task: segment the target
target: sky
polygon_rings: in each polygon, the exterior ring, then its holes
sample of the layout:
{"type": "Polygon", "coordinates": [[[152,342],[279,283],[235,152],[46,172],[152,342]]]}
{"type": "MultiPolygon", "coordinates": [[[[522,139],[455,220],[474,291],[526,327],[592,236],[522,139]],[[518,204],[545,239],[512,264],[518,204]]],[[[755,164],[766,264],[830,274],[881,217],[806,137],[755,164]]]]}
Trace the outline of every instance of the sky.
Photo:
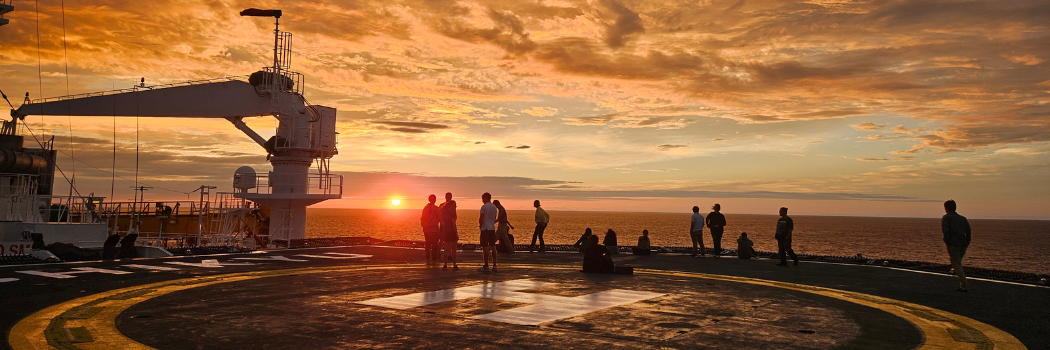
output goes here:
{"type": "MultiPolygon", "coordinates": [[[[704,210],[718,202],[726,213],[774,213],[784,205],[794,214],[939,217],[944,199],[956,199],[961,214],[975,218],[1050,219],[1050,12],[1050,1],[786,1],[782,0],[686,1],[471,1],[63,1],[14,1],[9,25],[0,27],[0,87],[18,107],[26,91],[34,98],[131,87],[144,77],[147,85],[250,74],[271,62],[273,21],[237,16],[240,10],[251,7],[282,9],[281,29],[293,33],[292,70],[306,75],[305,97],[312,103],[338,108],[339,155],[332,159],[332,172],[344,175],[343,199],[324,202],[317,207],[392,208],[391,199],[401,199],[400,207],[419,208],[430,193],[453,192],[465,209],[480,202],[480,193],[488,191],[510,209],[528,209],[536,198],[549,210],[590,210],[688,212],[696,204],[704,210]]],[[[136,175],[149,200],[187,200],[197,198],[191,191],[204,184],[231,191],[233,170],[244,164],[266,172],[265,151],[224,120],[31,116],[25,120],[38,137],[55,138],[59,166],[66,177],[76,175],[78,191],[130,201],[136,175]]],[[[248,123],[266,138],[274,133],[274,118],[258,117],[248,123]]],[[[55,193],[68,193],[68,183],[59,175],[55,193]]]]}

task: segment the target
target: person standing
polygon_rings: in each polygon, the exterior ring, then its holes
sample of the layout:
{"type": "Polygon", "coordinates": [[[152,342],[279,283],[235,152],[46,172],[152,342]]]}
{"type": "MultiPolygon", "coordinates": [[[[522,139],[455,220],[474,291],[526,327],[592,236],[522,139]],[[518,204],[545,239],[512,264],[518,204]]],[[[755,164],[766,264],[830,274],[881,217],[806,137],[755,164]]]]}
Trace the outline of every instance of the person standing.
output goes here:
{"type": "Polygon", "coordinates": [[[971,228],[966,218],[956,213],[957,206],[955,200],[949,200],[943,203],[946,214],[942,217],[942,228],[943,240],[946,245],[952,267],[959,280],[959,284],[958,291],[967,292],[968,286],[962,261],[971,240],[971,228]]]}
{"type": "Polygon", "coordinates": [[[699,212],[699,207],[695,205],[692,209],[693,213],[691,218],[690,231],[690,235],[692,240],[693,250],[692,256],[697,258],[698,248],[699,244],[699,256],[705,256],[705,248],[703,242],[703,237],[704,217],[699,212]]]}
{"type": "Polygon", "coordinates": [[[445,246],[446,258],[442,269],[447,269],[448,260],[451,260],[453,264],[453,270],[458,270],[457,257],[457,252],[458,238],[456,203],[452,198],[452,193],[449,192],[445,194],[446,201],[440,206],[441,214],[441,225],[442,241],[445,246]]]}
{"type": "Polygon", "coordinates": [[[440,243],[441,230],[440,226],[441,218],[441,209],[435,205],[436,201],[436,196],[432,194],[428,198],[428,203],[423,209],[421,217],[421,224],[425,239],[425,244],[424,246],[427,266],[436,266],[440,258],[440,243]]]}
{"type": "Polygon", "coordinates": [[[724,226],[726,225],[726,221],[724,215],[720,213],[720,204],[715,203],[712,209],[713,211],[707,216],[705,222],[709,228],[711,233],[714,247],[714,257],[719,258],[721,254],[722,250],[721,242],[723,234],[724,226]]]}
{"type": "Polygon", "coordinates": [[[794,266],[798,266],[799,260],[792,248],[792,243],[793,221],[787,214],[789,208],[781,207],[779,213],[781,217],[778,219],[775,236],[778,242],[778,253],[780,260],[779,266],[787,266],[786,255],[790,255],[794,262],[794,266]]]}
{"type": "Polygon", "coordinates": [[[515,254],[513,240],[508,231],[515,228],[509,223],[506,209],[502,206],[499,200],[494,200],[493,203],[496,207],[498,211],[497,218],[497,228],[496,233],[498,244],[502,245],[506,251],[507,254],[515,254]]]}
{"type": "Polygon", "coordinates": [[[480,234],[480,244],[482,249],[484,264],[478,271],[486,272],[490,271],[489,266],[490,257],[492,261],[492,267],[491,271],[495,272],[497,270],[496,265],[495,247],[496,233],[495,222],[498,214],[498,210],[495,205],[491,203],[491,195],[487,192],[482,195],[482,200],[483,204],[480,210],[479,222],[480,234]]]}
{"type": "Polygon", "coordinates": [[[535,216],[536,226],[532,240],[530,250],[534,249],[538,238],[540,244],[539,251],[541,252],[545,252],[545,247],[543,235],[545,230],[548,225],[550,218],[549,214],[542,209],[539,200],[535,200],[534,203],[536,210],[535,216]]]}

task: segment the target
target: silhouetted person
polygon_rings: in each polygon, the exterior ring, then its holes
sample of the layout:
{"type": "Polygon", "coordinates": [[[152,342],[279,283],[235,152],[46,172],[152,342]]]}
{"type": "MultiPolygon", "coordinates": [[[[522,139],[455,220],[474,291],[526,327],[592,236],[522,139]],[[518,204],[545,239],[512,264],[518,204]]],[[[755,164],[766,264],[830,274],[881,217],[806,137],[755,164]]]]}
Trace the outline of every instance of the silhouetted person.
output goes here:
{"type": "Polygon", "coordinates": [[[790,255],[794,262],[794,265],[797,266],[799,261],[797,256],[792,248],[792,243],[793,221],[787,214],[789,208],[783,207],[780,210],[780,217],[777,222],[775,238],[778,240],[778,253],[780,260],[779,266],[787,266],[786,255],[790,255]]]}
{"type": "Polygon", "coordinates": [[[714,248],[714,255],[717,259],[720,257],[722,250],[721,242],[723,234],[724,226],[726,225],[726,221],[724,215],[720,213],[720,204],[715,204],[712,208],[713,211],[708,215],[705,221],[710,230],[712,236],[714,248]]]}
{"type": "Polygon", "coordinates": [[[743,259],[749,259],[753,257],[757,256],[757,252],[753,248],[754,244],[753,241],[748,238],[746,232],[742,232],[737,241],[738,244],[737,249],[738,258],[743,259]]]}
{"type": "Polygon", "coordinates": [[[480,244],[482,248],[484,264],[479,270],[485,272],[490,271],[489,266],[490,257],[492,261],[492,267],[491,271],[497,271],[495,251],[496,232],[495,223],[498,213],[498,209],[491,202],[491,194],[486,192],[482,196],[482,200],[483,204],[480,210],[479,223],[479,227],[481,232],[480,237],[480,244]]]}
{"type": "Polygon", "coordinates": [[[452,198],[452,193],[449,192],[445,194],[446,201],[440,207],[442,213],[441,218],[441,224],[442,240],[445,246],[446,255],[446,259],[444,263],[443,268],[447,269],[448,260],[451,260],[453,264],[453,270],[458,270],[457,257],[457,248],[459,239],[457,226],[457,204],[452,198]]]}
{"type": "Polygon", "coordinates": [[[942,228],[943,240],[946,245],[952,267],[959,280],[959,286],[957,290],[965,292],[969,290],[962,261],[971,240],[971,228],[966,218],[956,213],[957,206],[955,200],[949,200],[943,203],[946,214],[942,217],[942,228]]]}
{"type": "Polygon", "coordinates": [[[697,257],[698,251],[698,245],[699,247],[699,256],[705,256],[705,248],[703,242],[703,237],[704,217],[699,212],[699,207],[695,205],[692,209],[693,213],[691,217],[690,233],[693,249],[692,257],[697,257]]]}
{"type": "Polygon", "coordinates": [[[602,243],[606,248],[610,254],[618,254],[618,247],[616,233],[612,229],[608,229],[606,234],[602,243]]]}
{"type": "Polygon", "coordinates": [[[432,194],[428,197],[429,203],[423,208],[421,218],[421,224],[425,239],[425,244],[424,248],[425,252],[427,266],[436,266],[440,259],[440,243],[441,230],[440,226],[441,218],[441,209],[435,205],[436,201],[436,196],[432,194]]]}
{"type": "Polygon", "coordinates": [[[497,227],[496,234],[499,246],[503,246],[507,254],[514,254],[513,240],[509,233],[509,229],[514,229],[513,225],[509,223],[506,209],[501,204],[498,200],[494,200],[493,203],[496,207],[498,211],[497,216],[497,227]]]}
{"type": "Polygon", "coordinates": [[[584,253],[591,244],[590,236],[592,238],[592,228],[586,228],[584,233],[572,246],[580,252],[580,253],[584,253]]]}
{"type": "Polygon", "coordinates": [[[648,230],[643,230],[642,235],[638,238],[638,242],[636,246],[631,249],[634,255],[651,255],[651,244],[648,230]]]}
{"type": "Polygon", "coordinates": [[[608,250],[602,245],[598,243],[598,237],[595,235],[591,235],[589,239],[590,243],[589,247],[584,252],[584,259],[582,272],[589,273],[614,273],[615,267],[608,250]]]}
{"type": "Polygon", "coordinates": [[[535,217],[536,225],[531,244],[530,251],[535,248],[536,243],[538,238],[540,244],[539,251],[541,252],[545,252],[545,247],[543,235],[546,228],[550,220],[550,216],[541,208],[539,200],[534,200],[534,207],[536,208],[535,217]]]}

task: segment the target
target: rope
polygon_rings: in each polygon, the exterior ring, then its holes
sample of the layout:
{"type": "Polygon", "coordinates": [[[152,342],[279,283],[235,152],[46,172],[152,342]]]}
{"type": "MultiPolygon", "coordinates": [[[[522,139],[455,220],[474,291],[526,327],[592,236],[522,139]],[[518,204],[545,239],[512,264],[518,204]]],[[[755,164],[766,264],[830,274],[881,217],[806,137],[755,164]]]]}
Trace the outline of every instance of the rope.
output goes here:
{"type": "MultiPolygon", "coordinates": [[[[68,58],[66,27],[64,8],[64,0],[61,1],[62,35],[64,65],[66,94],[70,95],[69,83],[68,58]]],[[[73,136],[72,121],[71,116],[67,115],[69,132],[70,155],[72,156],[74,147],[73,136]]],[[[75,183],[75,162],[71,162],[71,174],[75,183]]],[[[70,186],[75,186],[75,184],[71,182],[70,186]]]]}
{"type": "MultiPolygon", "coordinates": [[[[111,194],[110,198],[111,200],[115,198],[115,182],[116,172],[115,170],[116,156],[116,100],[114,97],[113,102],[113,137],[112,160],[111,185],[111,194]]],[[[115,90],[115,83],[113,87],[115,90]]]]}
{"type": "MultiPolygon", "coordinates": [[[[39,96],[43,97],[42,88],[42,71],[41,54],[40,33],[39,6],[39,0],[35,0],[35,5],[36,27],[36,42],[37,46],[38,66],[38,90],[39,96]]],[[[43,115],[41,115],[41,121],[43,125],[43,115]]]]}
{"type": "MultiPolygon", "coordinates": [[[[120,176],[98,167],[83,160],[71,156],[74,160],[81,163],[94,169],[129,182],[133,182],[135,180],[133,179],[120,176]]],[[[154,187],[154,188],[171,192],[189,195],[192,192],[179,191],[157,186],[147,183],[141,183],[146,186],[154,187]]],[[[60,150],[55,150],[58,152],[69,155],[70,154],[60,150]]]]}

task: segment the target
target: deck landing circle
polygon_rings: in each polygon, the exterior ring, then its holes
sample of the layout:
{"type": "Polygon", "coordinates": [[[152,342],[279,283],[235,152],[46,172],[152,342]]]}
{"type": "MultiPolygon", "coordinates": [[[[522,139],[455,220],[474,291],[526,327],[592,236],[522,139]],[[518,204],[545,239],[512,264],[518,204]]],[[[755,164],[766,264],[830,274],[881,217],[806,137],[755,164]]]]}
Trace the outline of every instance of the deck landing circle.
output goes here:
{"type": "Polygon", "coordinates": [[[634,276],[580,274],[574,267],[525,265],[501,266],[499,273],[479,273],[470,268],[455,272],[415,266],[361,266],[272,270],[176,280],[106,292],[56,305],[25,318],[11,330],[11,345],[16,349],[49,348],[48,343],[86,348],[285,348],[295,346],[313,348],[398,348],[424,346],[537,348],[554,346],[575,348],[612,347],[725,347],[826,348],[844,346],[853,348],[952,349],[993,345],[997,348],[1024,348],[1016,339],[994,327],[943,311],[880,297],[803,285],[728,276],[640,269],[634,276]]]}

